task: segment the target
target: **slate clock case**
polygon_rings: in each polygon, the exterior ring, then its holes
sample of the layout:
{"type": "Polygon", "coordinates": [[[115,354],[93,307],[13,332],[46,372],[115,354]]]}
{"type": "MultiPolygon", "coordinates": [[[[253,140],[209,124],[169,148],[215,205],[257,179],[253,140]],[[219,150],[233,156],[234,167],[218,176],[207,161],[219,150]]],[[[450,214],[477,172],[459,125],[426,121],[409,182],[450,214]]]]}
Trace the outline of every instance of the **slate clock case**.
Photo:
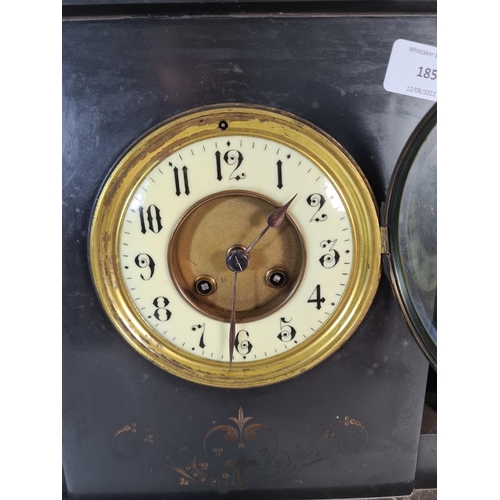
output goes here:
{"type": "Polygon", "coordinates": [[[436,19],[432,11],[380,13],[368,11],[348,15],[334,11],[333,2],[321,12],[260,13],[254,12],[210,15],[199,10],[192,16],[168,15],[168,9],[146,17],[141,9],[134,15],[90,15],[65,17],[63,27],[63,469],[69,498],[163,498],[224,496],[238,498],[252,497],[257,492],[267,498],[347,498],[409,494],[413,490],[428,367],[428,362],[406,323],[387,277],[383,274],[372,305],[353,337],[327,360],[298,377],[265,387],[250,389],[220,389],[189,382],[162,370],[135,352],[117,333],[100,304],[91,279],[87,251],[90,219],[101,186],[124,151],[143,135],[169,118],[194,108],[223,103],[239,103],[272,107],[297,115],[330,134],[351,154],[368,180],[379,207],[385,201],[393,170],[409,137],[432,106],[433,102],[387,92],[382,85],[393,42],[401,38],[436,46],[436,19]]]}

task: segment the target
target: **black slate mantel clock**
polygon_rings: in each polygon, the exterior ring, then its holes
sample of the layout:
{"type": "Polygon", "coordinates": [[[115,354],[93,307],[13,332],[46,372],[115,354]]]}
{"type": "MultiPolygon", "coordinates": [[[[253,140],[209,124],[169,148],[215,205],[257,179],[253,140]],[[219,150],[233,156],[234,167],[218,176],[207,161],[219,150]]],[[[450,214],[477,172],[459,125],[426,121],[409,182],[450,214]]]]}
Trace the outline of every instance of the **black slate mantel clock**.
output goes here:
{"type": "Polygon", "coordinates": [[[354,498],[410,494],[413,489],[428,365],[437,366],[435,301],[435,168],[436,107],[430,101],[387,92],[382,85],[393,41],[403,38],[436,45],[435,15],[373,15],[352,16],[315,14],[167,17],[71,17],[63,22],[63,256],[63,467],[69,498],[207,498],[221,495],[232,498],[354,498]]]}

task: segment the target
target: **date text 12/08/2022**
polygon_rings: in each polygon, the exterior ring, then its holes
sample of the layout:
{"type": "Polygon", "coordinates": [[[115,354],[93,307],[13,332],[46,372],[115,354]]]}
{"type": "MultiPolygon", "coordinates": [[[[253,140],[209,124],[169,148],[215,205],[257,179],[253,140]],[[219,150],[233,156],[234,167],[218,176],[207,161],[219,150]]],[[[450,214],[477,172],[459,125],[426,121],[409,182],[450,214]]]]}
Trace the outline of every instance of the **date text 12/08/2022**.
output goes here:
{"type": "Polygon", "coordinates": [[[418,87],[408,86],[407,87],[407,92],[433,97],[437,96],[435,91],[423,89],[418,87]]]}

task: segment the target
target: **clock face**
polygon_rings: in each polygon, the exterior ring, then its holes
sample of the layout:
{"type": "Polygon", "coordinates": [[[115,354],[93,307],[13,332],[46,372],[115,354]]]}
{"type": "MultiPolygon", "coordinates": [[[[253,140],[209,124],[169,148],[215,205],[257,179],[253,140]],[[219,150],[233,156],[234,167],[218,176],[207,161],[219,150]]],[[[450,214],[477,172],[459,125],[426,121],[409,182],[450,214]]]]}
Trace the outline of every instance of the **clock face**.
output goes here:
{"type": "Polygon", "coordinates": [[[105,184],[97,202],[92,223],[89,252],[94,283],[106,312],[124,338],[149,360],[176,375],[204,384],[225,387],[249,387],[274,383],[297,375],[328,357],[352,335],[370,305],[380,274],[380,231],[370,189],[353,159],[329,136],[290,114],[258,107],[216,106],[180,115],[147,135],[124,155],[105,184]],[[281,224],[271,228],[267,216],[290,201],[281,224]],[[239,269],[227,261],[236,254],[239,269]]]}
{"type": "Polygon", "coordinates": [[[249,253],[248,268],[238,276],[236,291],[236,327],[234,364],[269,359],[296,347],[316,332],[334,312],[344,295],[352,267],[353,245],[351,226],[342,199],[332,183],[318,167],[302,154],[276,141],[253,136],[225,135],[198,141],[182,148],[159,163],[136,189],[125,213],[120,236],[120,271],[129,294],[141,316],[155,332],[168,342],[196,356],[228,363],[229,358],[228,339],[233,290],[233,273],[226,264],[227,251],[235,246],[247,247],[267,225],[266,218],[268,214],[297,194],[287,212],[288,216],[279,227],[270,229],[249,253]]]}

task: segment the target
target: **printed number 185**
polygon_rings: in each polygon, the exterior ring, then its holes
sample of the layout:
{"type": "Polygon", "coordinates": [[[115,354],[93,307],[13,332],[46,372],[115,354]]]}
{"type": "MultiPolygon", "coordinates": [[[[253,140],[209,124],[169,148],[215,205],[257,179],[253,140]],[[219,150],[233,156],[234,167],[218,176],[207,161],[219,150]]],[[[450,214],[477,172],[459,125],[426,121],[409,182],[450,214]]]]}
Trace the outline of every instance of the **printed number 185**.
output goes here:
{"type": "Polygon", "coordinates": [[[437,69],[431,70],[431,68],[418,67],[419,70],[417,74],[418,77],[422,77],[427,79],[434,80],[437,78],[437,69]]]}

